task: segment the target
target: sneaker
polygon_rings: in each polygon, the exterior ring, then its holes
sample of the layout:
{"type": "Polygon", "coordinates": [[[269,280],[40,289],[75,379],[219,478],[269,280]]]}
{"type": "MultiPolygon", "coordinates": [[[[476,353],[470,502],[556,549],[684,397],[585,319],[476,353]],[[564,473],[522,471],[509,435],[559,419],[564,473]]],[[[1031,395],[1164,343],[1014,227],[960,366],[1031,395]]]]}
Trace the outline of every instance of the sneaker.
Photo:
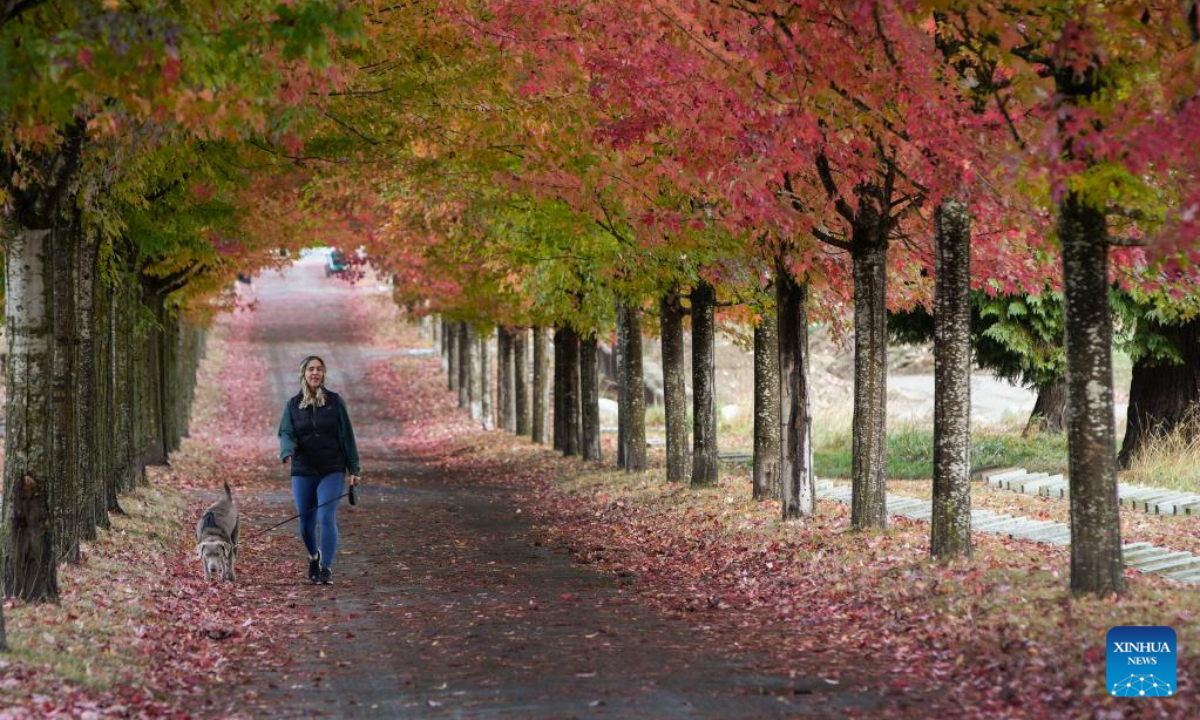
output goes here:
{"type": "Polygon", "coordinates": [[[320,574],[319,554],[315,557],[309,559],[307,576],[311,582],[315,583],[319,582],[320,574]]]}
{"type": "Polygon", "coordinates": [[[322,566],[319,571],[319,583],[325,585],[333,584],[332,573],[330,568],[322,566]]]}

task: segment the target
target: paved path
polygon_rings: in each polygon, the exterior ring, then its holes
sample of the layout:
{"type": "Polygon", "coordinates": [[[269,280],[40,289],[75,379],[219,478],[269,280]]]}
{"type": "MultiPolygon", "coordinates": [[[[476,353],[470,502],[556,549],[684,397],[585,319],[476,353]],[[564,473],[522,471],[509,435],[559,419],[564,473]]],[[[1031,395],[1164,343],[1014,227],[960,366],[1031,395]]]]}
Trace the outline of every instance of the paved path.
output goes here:
{"type": "MultiPolygon", "coordinates": [[[[385,442],[399,431],[401,422],[383,401],[368,367],[388,354],[371,345],[368,330],[353,321],[353,290],[322,277],[321,266],[312,260],[278,275],[254,281],[260,307],[255,319],[257,348],[270,364],[272,401],[281,405],[298,383],[299,360],[311,352],[323,355],[329,367],[329,386],[346,397],[359,437],[367,483],[358,509],[342,509],[340,550],[333,587],[310,586],[303,578],[303,553],[297,538],[295,577],[279,579],[280,600],[309,608],[310,621],[299,628],[291,660],[279,668],[260,671],[250,687],[241,689],[245,707],[262,717],[535,718],[607,717],[694,718],[840,717],[881,707],[886,701],[848,679],[835,687],[812,675],[774,676],[757,670],[765,662],[684,620],[668,617],[640,603],[612,577],[572,563],[566,553],[540,546],[506,489],[469,483],[399,454],[385,442]]],[[[281,517],[291,513],[286,494],[261,495],[281,517]]]]}

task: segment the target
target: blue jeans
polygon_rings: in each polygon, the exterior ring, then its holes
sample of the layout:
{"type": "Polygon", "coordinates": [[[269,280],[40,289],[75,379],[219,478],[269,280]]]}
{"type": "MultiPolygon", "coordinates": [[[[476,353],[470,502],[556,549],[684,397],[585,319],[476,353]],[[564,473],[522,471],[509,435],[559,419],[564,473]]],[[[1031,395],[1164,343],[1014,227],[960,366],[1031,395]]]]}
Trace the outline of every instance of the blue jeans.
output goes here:
{"type": "Polygon", "coordinates": [[[320,560],[322,566],[332,568],[338,540],[337,517],[338,499],[344,492],[345,472],[335,472],[322,476],[292,476],[292,487],[296,508],[300,515],[300,534],[310,557],[318,553],[316,526],[320,523],[320,560]]]}

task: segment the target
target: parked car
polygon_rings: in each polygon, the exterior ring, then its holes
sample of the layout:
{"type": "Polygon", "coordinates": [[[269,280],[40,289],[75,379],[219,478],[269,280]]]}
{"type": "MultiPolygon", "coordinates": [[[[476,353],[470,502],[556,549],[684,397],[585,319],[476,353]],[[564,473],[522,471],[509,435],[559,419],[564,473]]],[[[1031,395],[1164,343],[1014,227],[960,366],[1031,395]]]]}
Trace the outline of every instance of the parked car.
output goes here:
{"type": "Polygon", "coordinates": [[[327,256],[325,268],[325,276],[329,277],[332,275],[339,274],[347,269],[347,264],[344,254],[339,250],[334,249],[327,256]]]}

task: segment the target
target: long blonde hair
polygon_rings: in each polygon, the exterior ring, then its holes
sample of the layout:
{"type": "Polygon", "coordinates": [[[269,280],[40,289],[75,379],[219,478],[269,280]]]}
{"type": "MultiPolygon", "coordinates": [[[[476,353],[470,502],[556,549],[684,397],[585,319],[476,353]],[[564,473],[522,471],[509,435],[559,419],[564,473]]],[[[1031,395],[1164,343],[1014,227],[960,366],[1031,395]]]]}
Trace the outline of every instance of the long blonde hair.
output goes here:
{"type": "Polygon", "coordinates": [[[300,410],[313,405],[317,407],[324,407],[326,400],[324,385],[319,386],[315,392],[310,388],[305,378],[305,374],[308,363],[315,359],[320,362],[323,370],[327,368],[322,358],[312,355],[305,358],[302,363],[300,372],[301,390],[301,398],[299,406],[300,410]]]}

